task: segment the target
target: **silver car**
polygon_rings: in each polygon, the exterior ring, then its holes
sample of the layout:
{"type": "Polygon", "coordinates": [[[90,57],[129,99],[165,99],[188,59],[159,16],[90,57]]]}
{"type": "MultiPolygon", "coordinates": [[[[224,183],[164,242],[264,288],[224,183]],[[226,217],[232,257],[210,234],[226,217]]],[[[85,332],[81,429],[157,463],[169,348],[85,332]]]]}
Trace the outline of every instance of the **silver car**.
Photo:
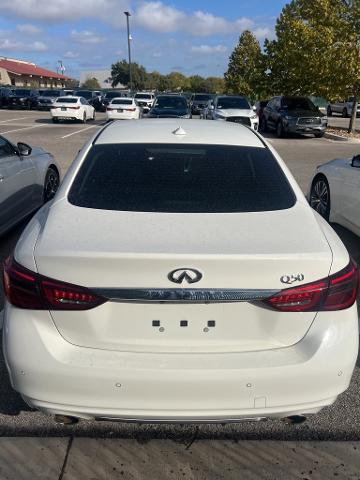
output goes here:
{"type": "Polygon", "coordinates": [[[9,229],[40,207],[54,196],[58,188],[60,180],[60,168],[51,154],[38,147],[32,148],[28,145],[24,143],[18,143],[16,146],[0,135],[0,235],[4,234],[9,229]]]}

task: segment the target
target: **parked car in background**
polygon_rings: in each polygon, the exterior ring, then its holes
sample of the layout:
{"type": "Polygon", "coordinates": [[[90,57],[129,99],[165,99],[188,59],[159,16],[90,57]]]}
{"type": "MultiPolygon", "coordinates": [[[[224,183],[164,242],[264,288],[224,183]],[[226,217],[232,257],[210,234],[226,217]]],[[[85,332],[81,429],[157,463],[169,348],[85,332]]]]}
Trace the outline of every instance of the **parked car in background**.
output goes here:
{"type": "Polygon", "coordinates": [[[223,95],[215,97],[213,100],[208,101],[207,105],[203,112],[202,116],[204,119],[213,120],[224,121],[242,124],[250,127],[255,130],[258,130],[259,120],[257,115],[254,111],[246,97],[233,95],[223,95]]]}
{"type": "Polygon", "coordinates": [[[125,97],[127,96],[121,93],[123,92],[117,91],[109,91],[105,93],[101,99],[101,111],[106,111],[106,109],[109,104],[112,100],[112,99],[121,97],[125,97]]]}
{"type": "Polygon", "coordinates": [[[38,147],[32,147],[20,141],[16,146],[2,136],[0,136],[0,236],[31,213],[40,207],[54,196],[59,185],[60,177],[60,168],[51,154],[38,147]]]}
{"type": "Polygon", "coordinates": [[[0,87],[0,108],[4,108],[8,107],[9,103],[9,96],[10,98],[13,94],[12,90],[10,88],[6,87],[0,87]]]}
{"type": "Polygon", "coordinates": [[[190,106],[192,115],[200,115],[202,110],[205,108],[209,100],[213,99],[216,96],[211,94],[197,93],[193,93],[190,99],[190,106]]]}
{"type": "Polygon", "coordinates": [[[16,89],[13,91],[13,95],[9,96],[8,101],[8,108],[11,109],[15,108],[36,109],[38,106],[38,100],[39,94],[38,90],[28,89],[16,89]]]}
{"type": "Polygon", "coordinates": [[[74,94],[74,90],[72,89],[63,89],[62,91],[63,97],[64,95],[68,95],[72,96],[74,94]]]}
{"type": "MultiPolygon", "coordinates": [[[[345,118],[350,117],[352,112],[353,101],[354,97],[348,97],[347,99],[329,104],[327,107],[327,116],[331,116],[335,113],[340,114],[345,118]]],[[[357,116],[359,116],[360,114],[360,105],[358,102],[357,107],[357,116]]]]}
{"type": "Polygon", "coordinates": [[[45,207],[31,220],[4,269],[6,299],[3,332],[3,350],[12,385],[30,406],[69,423],[75,418],[166,423],[233,422],[248,418],[285,418],[290,422],[330,405],[349,387],[358,353],[358,315],[355,301],[358,288],[358,272],[342,242],[330,226],[310,206],[280,156],[256,132],[241,125],[183,119],[179,129],[179,119],[163,119],[159,121],[113,122],[95,135],[79,153],[50,207],[45,207]]]}
{"type": "Polygon", "coordinates": [[[90,105],[94,107],[96,111],[101,111],[102,109],[102,97],[99,97],[96,91],[88,90],[75,90],[73,94],[75,96],[83,97],[90,105]]]}
{"type": "Polygon", "coordinates": [[[38,96],[38,110],[49,110],[57,99],[66,94],[60,89],[58,90],[46,90],[41,93],[42,94],[38,96]]]}
{"type": "Polygon", "coordinates": [[[360,237],[360,154],[352,158],[338,159],[333,160],[317,167],[316,171],[310,185],[308,197],[311,205],[314,209],[328,221],[337,223],[347,228],[360,237]]]}
{"type": "Polygon", "coordinates": [[[268,130],[274,130],[279,138],[283,137],[289,133],[313,134],[317,138],[322,137],[325,133],[327,127],[328,121],[327,117],[314,105],[308,97],[276,96],[270,100],[264,109],[260,128],[264,133],[268,130]]]}
{"type": "Polygon", "coordinates": [[[139,119],[141,114],[141,110],[137,103],[133,98],[119,97],[112,99],[106,109],[106,114],[107,120],[118,120],[135,119],[139,119]]]}
{"type": "Polygon", "coordinates": [[[143,110],[144,113],[146,113],[150,110],[153,105],[155,100],[155,96],[153,93],[149,92],[137,92],[134,97],[138,104],[143,110]]]}
{"type": "Polygon", "coordinates": [[[165,94],[163,95],[158,95],[156,98],[153,106],[150,110],[147,116],[150,118],[170,118],[174,117],[183,118],[191,118],[191,111],[188,103],[185,97],[179,95],[165,94]]]}
{"type": "Polygon", "coordinates": [[[59,97],[55,102],[51,110],[50,109],[53,123],[57,123],[61,120],[78,120],[85,124],[87,120],[95,120],[95,108],[87,102],[86,98],[75,96],[67,96],[63,97],[59,97]]]}

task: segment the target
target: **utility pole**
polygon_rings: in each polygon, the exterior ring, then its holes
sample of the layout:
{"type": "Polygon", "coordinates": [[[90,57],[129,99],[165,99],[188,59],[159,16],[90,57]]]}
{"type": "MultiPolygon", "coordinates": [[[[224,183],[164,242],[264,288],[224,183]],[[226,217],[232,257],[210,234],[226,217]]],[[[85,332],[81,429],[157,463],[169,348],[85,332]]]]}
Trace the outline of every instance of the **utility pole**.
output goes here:
{"type": "Polygon", "coordinates": [[[127,33],[128,47],[129,67],[130,90],[130,94],[132,93],[133,89],[132,74],[131,55],[131,49],[130,42],[131,40],[129,22],[129,18],[131,15],[129,11],[125,11],[124,13],[126,17],[127,23],[127,33]]]}

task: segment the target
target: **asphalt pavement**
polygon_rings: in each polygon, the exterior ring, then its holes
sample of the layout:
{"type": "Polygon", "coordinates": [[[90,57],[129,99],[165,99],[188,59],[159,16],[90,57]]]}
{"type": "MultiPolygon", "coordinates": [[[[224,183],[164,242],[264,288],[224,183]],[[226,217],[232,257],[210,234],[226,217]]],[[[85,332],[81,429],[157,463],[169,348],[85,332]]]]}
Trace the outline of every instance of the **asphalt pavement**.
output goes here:
{"type": "MultiPolygon", "coordinates": [[[[274,459],[272,450],[266,450],[264,440],[278,441],[278,454],[283,455],[274,462],[290,462],[292,448],[309,448],[308,460],[328,463],[332,468],[320,477],[316,475],[315,464],[311,467],[312,475],[305,467],[297,468],[304,452],[299,453],[298,461],[276,477],[269,469],[268,476],[253,475],[245,478],[329,478],[333,476],[340,478],[360,478],[360,446],[356,443],[345,443],[360,441],[360,361],[356,367],[349,390],[340,396],[335,404],[300,425],[289,425],[279,420],[223,425],[139,425],[109,422],[82,421],[72,426],[55,425],[53,419],[28,408],[17,393],[12,390],[3,360],[0,361],[0,432],[3,437],[70,437],[63,440],[53,438],[54,443],[61,451],[59,469],[42,477],[21,477],[20,473],[15,477],[1,469],[6,464],[0,459],[0,478],[80,478],[69,473],[79,471],[75,461],[69,463],[65,477],[64,463],[72,459],[69,455],[65,462],[66,453],[83,445],[82,462],[88,468],[94,460],[100,439],[118,439],[112,445],[106,444],[114,456],[118,455],[117,459],[127,455],[127,460],[113,466],[114,470],[104,471],[102,476],[95,475],[82,478],[240,478],[235,475],[246,450],[248,464],[264,448],[263,459],[268,459],[269,465],[274,459]],[[316,454],[317,444],[295,444],[290,449],[291,443],[299,440],[310,442],[319,441],[323,442],[336,441],[339,448],[322,449],[322,453],[316,454]],[[150,471],[149,458],[156,452],[158,462],[167,461],[170,470],[158,469],[153,470],[155,476],[146,476],[146,470],[150,471]],[[228,473],[212,468],[216,474],[209,473],[207,461],[213,466],[216,459],[221,463],[220,457],[227,462],[228,473]],[[348,464],[352,467],[346,472],[341,465],[341,456],[346,453],[352,456],[348,464]],[[139,474],[128,468],[131,458],[137,458],[139,474]],[[81,444],[81,437],[92,437],[95,443],[81,444]],[[246,440],[263,440],[252,448],[246,440]],[[191,456],[202,459],[200,463],[191,460],[191,456]],[[197,452],[198,444],[203,446],[201,452],[197,452]],[[330,457],[339,463],[332,465],[330,457]],[[199,470],[190,470],[191,466],[199,470]]],[[[88,138],[101,128],[105,121],[105,114],[98,114],[96,121],[85,125],[72,123],[52,124],[48,112],[0,110],[0,133],[15,143],[21,141],[45,148],[55,155],[65,173],[76,154],[88,138]]],[[[303,136],[281,139],[277,139],[268,133],[268,138],[283,158],[305,193],[311,177],[316,166],[333,158],[350,157],[360,152],[360,143],[340,142],[303,136]]],[[[0,261],[4,260],[13,248],[26,223],[24,222],[0,239],[0,261]]],[[[334,227],[355,259],[360,263],[360,238],[343,228],[335,225],[334,227]]],[[[20,460],[22,448],[14,440],[12,448],[18,448],[20,460]]],[[[335,118],[346,126],[349,119],[335,118]]],[[[98,455],[110,455],[104,447],[98,455]]],[[[0,289],[0,311],[3,304],[3,295],[0,289]]],[[[12,439],[3,439],[5,447],[12,439]]]]}

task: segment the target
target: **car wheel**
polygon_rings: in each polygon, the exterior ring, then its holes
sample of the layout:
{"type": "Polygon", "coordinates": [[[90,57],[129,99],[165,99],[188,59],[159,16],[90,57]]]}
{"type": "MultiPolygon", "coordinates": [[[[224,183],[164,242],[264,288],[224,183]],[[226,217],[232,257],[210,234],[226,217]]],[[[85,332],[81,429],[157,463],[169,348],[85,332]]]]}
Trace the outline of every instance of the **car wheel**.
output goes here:
{"type": "Polygon", "coordinates": [[[318,131],[320,132],[315,132],[314,135],[316,138],[321,138],[325,135],[325,131],[318,131]]]}
{"type": "Polygon", "coordinates": [[[283,138],[285,135],[285,133],[282,121],[281,120],[277,123],[276,130],[276,134],[278,138],[283,138]]]}
{"type": "Polygon", "coordinates": [[[96,112],[94,109],[92,120],[95,121],[96,117],[96,112]]]}
{"type": "Polygon", "coordinates": [[[60,120],[56,117],[53,117],[52,120],[53,123],[58,123],[59,121],[60,120]]]}
{"type": "Polygon", "coordinates": [[[319,175],[314,180],[311,188],[310,197],[310,206],[322,216],[325,220],[329,221],[330,211],[330,192],[329,185],[327,180],[324,175],[319,175]]]}
{"type": "Polygon", "coordinates": [[[331,117],[332,115],[332,111],[330,105],[328,105],[327,110],[327,116],[331,117]]]}
{"type": "Polygon", "coordinates": [[[82,123],[86,124],[87,120],[86,113],[84,112],[83,116],[82,123]]]}
{"type": "Polygon", "coordinates": [[[344,108],[342,112],[342,116],[343,118],[347,118],[348,116],[347,108],[344,108]]]}
{"type": "Polygon", "coordinates": [[[59,185],[59,174],[54,168],[50,167],[47,172],[46,175],[44,185],[43,199],[44,203],[45,203],[52,199],[58,189],[59,185]]]}

